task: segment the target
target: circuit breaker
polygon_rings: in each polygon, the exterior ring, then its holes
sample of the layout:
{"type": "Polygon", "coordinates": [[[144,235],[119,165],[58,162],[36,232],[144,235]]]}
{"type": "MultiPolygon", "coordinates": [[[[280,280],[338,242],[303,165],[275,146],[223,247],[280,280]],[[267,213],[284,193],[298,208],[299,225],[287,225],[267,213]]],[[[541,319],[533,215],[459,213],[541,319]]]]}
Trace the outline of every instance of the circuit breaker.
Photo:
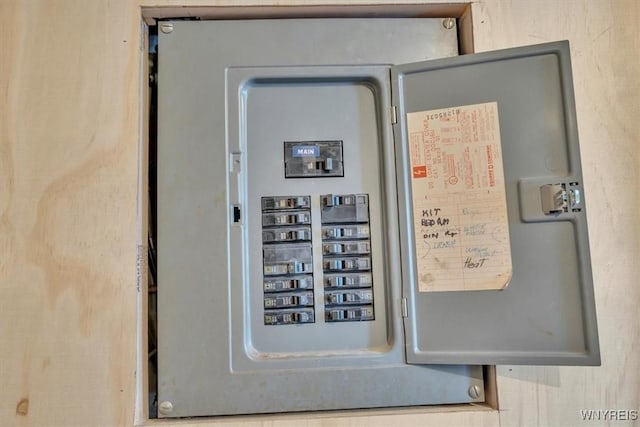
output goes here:
{"type": "MultiPolygon", "coordinates": [[[[262,205],[265,325],[281,325],[313,323],[315,318],[314,303],[313,256],[312,233],[312,226],[310,210],[310,196],[276,197],[262,197],[262,205]]],[[[322,281],[325,292],[324,307],[324,317],[326,321],[365,321],[374,319],[369,233],[368,195],[364,194],[350,195],[321,195],[322,251],[322,281]]],[[[327,155],[321,156],[318,145],[305,145],[308,149],[306,156],[314,159],[308,169],[315,175],[316,165],[320,163],[325,170],[327,161],[333,161],[327,155]]]]}
{"type": "Polygon", "coordinates": [[[484,400],[482,363],[597,364],[599,360],[586,223],[568,45],[564,42],[458,57],[456,34],[434,19],[315,19],[202,22],[175,21],[172,32],[159,35],[158,151],[158,361],[160,417],[171,417],[479,402],[484,400]]]}

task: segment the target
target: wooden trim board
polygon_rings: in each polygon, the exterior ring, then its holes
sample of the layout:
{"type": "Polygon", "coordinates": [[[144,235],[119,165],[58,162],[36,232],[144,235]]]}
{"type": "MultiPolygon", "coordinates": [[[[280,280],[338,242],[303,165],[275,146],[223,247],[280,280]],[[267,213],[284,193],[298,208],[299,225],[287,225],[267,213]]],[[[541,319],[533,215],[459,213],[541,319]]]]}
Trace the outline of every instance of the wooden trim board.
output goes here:
{"type": "Polygon", "coordinates": [[[149,65],[148,44],[149,34],[148,25],[141,21],[140,60],[139,125],[140,131],[138,141],[138,171],[137,221],[138,225],[136,271],[137,288],[136,345],[137,349],[136,360],[136,391],[134,413],[134,423],[138,425],[148,419],[149,415],[148,326],[148,294],[148,279],[149,275],[148,262],[149,206],[149,137],[150,115],[149,65]]]}
{"type": "Polygon", "coordinates": [[[231,426],[246,423],[256,423],[260,425],[272,422],[280,422],[284,424],[299,425],[312,421],[322,425],[336,419],[360,419],[369,417],[392,416],[403,416],[437,414],[444,416],[456,414],[460,416],[470,415],[474,413],[498,414],[492,407],[482,403],[466,404],[420,406],[341,410],[316,411],[289,413],[281,413],[246,415],[218,416],[191,418],[157,419],[147,419],[135,425],[140,426],[148,426],[159,427],[169,425],[180,427],[197,426],[205,427],[212,425],[231,426]]]}
{"type": "Polygon", "coordinates": [[[452,17],[457,18],[462,16],[470,7],[468,3],[453,2],[449,3],[411,4],[402,4],[338,5],[255,6],[151,6],[142,8],[142,16],[147,24],[154,25],[158,19],[183,18],[191,18],[196,17],[203,20],[224,19],[270,19],[293,18],[346,18],[353,17],[364,18],[368,17],[407,18],[412,17],[423,18],[452,17]]]}

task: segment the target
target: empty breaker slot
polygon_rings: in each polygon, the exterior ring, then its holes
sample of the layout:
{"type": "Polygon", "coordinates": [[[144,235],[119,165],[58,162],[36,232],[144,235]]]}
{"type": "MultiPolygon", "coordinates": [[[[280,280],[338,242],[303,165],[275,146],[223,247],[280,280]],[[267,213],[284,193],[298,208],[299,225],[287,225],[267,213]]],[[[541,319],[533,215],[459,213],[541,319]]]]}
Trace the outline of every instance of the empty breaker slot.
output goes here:
{"type": "Polygon", "coordinates": [[[310,201],[310,196],[278,196],[276,197],[263,197],[261,201],[262,213],[263,266],[263,281],[264,325],[284,325],[310,323],[315,322],[313,280],[313,263],[310,201]]]}
{"type": "Polygon", "coordinates": [[[371,251],[370,236],[368,194],[332,195],[321,195],[322,246],[325,296],[325,321],[331,322],[366,321],[374,320],[372,267],[370,255],[371,251]]]}

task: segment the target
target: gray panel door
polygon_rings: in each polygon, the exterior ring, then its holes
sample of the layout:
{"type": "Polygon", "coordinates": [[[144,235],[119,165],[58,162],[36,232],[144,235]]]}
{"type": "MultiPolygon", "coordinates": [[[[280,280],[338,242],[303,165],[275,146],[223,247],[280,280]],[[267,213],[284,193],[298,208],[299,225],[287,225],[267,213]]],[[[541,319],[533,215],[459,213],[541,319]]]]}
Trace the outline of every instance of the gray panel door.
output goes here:
{"type": "Polygon", "coordinates": [[[403,293],[407,306],[405,322],[406,355],[408,363],[517,364],[599,365],[600,361],[586,216],[568,41],[553,43],[392,67],[393,103],[398,109],[398,120],[394,128],[396,144],[399,195],[403,261],[403,293]],[[504,290],[442,292],[420,292],[415,241],[426,237],[414,226],[407,119],[408,113],[485,103],[497,101],[505,180],[509,234],[511,242],[512,279],[504,290]],[[545,202],[558,205],[558,212],[545,213],[545,202]]]}

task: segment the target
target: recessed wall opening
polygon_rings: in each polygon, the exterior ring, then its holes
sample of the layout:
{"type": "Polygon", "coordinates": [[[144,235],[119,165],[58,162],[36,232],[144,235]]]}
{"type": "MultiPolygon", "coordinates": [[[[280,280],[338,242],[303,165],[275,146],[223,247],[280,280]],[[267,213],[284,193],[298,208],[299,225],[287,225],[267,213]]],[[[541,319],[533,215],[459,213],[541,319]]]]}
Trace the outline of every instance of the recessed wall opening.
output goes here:
{"type": "MultiPolygon", "coordinates": [[[[158,84],[165,77],[158,68],[158,62],[163,60],[162,42],[158,50],[159,28],[165,23],[180,21],[223,21],[229,23],[242,20],[252,20],[275,19],[282,20],[300,18],[311,19],[334,18],[367,19],[405,19],[409,20],[422,19],[437,23],[442,29],[453,29],[456,41],[455,54],[473,53],[473,38],[471,32],[471,8],[469,4],[445,5],[396,5],[357,6],[243,7],[151,7],[142,9],[143,23],[147,37],[148,55],[144,58],[143,79],[147,84],[142,98],[149,100],[142,106],[148,119],[148,134],[142,138],[147,146],[141,151],[147,155],[146,170],[141,176],[142,184],[148,188],[148,205],[147,231],[148,263],[147,300],[141,303],[142,316],[141,337],[147,337],[140,342],[140,363],[146,375],[141,376],[138,388],[139,393],[137,416],[138,423],[152,423],[154,418],[172,416],[171,411],[177,410],[175,403],[158,398],[159,381],[158,376],[158,355],[162,350],[158,346],[158,324],[159,320],[157,299],[158,291],[163,287],[163,277],[158,274],[158,267],[163,261],[163,256],[158,257],[158,237],[163,238],[162,232],[158,230],[158,169],[159,165],[158,152],[158,109],[159,105],[158,84]]],[[[346,103],[359,99],[367,112],[373,115],[375,132],[381,135],[391,131],[389,127],[380,123],[386,119],[388,111],[378,105],[381,99],[388,103],[390,88],[379,85],[376,79],[380,76],[383,81],[385,72],[372,71],[368,74],[358,70],[356,77],[332,70],[329,80],[322,74],[316,82],[301,80],[295,75],[299,70],[292,69],[283,74],[268,76],[274,71],[261,67],[249,73],[254,75],[249,84],[243,83],[247,98],[258,104],[269,103],[269,91],[275,88],[286,86],[290,94],[285,94],[283,99],[298,99],[303,91],[322,90],[323,86],[329,91],[335,91],[337,99],[341,99],[346,103]]],[[[401,331],[400,325],[392,325],[386,317],[387,312],[391,314],[394,310],[402,310],[399,304],[400,298],[386,300],[384,292],[390,292],[385,285],[379,289],[374,286],[378,282],[386,282],[393,273],[393,267],[389,267],[389,271],[382,269],[373,271],[374,285],[371,289],[381,294],[375,296],[374,301],[380,301],[380,308],[376,307],[375,321],[381,325],[368,331],[369,336],[359,344],[343,338],[333,342],[333,346],[321,360],[327,361],[325,368],[330,369],[352,365],[353,370],[362,368],[359,352],[373,351],[382,354],[400,352],[402,347],[399,343],[401,331]],[[355,357],[354,362],[346,362],[344,357],[355,357]]],[[[232,353],[239,354],[255,344],[258,350],[268,349],[263,354],[273,353],[274,341],[265,337],[261,329],[278,331],[279,326],[264,326],[261,306],[255,321],[250,320],[238,320],[229,315],[231,319],[230,330],[231,337],[223,336],[217,337],[221,341],[231,341],[230,348],[232,353]],[[245,342],[241,337],[246,333],[252,338],[245,342]]],[[[471,367],[462,370],[472,377],[477,376],[480,380],[480,388],[465,389],[463,394],[474,401],[463,405],[471,409],[497,409],[497,393],[495,387],[495,369],[491,366],[485,366],[479,369],[471,367]]],[[[307,344],[284,346],[290,354],[266,370],[311,368],[316,362],[302,355],[305,351],[322,352],[312,340],[307,344]],[[287,367],[287,363],[293,356],[293,363],[287,367]]],[[[364,295],[351,289],[343,295],[333,288],[316,296],[314,303],[316,320],[319,315],[323,322],[328,321],[329,315],[328,295],[340,294],[334,298],[356,298],[352,295],[364,295]]],[[[323,197],[331,195],[328,190],[312,189],[307,192],[311,195],[311,214],[317,216],[317,227],[319,234],[331,228],[321,220],[323,197]]],[[[255,355],[248,351],[246,356],[236,358],[230,368],[235,371],[258,372],[266,369],[254,364],[255,355]]],[[[237,224],[247,220],[246,215],[260,216],[251,210],[251,203],[246,203],[247,194],[241,195],[234,205],[239,211],[228,214],[238,218],[237,224]]],[[[411,398],[405,403],[391,402],[387,405],[378,403],[370,405],[364,400],[349,406],[358,410],[369,410],[375,407],[391,408],[412,407],[421,403],[411,403],[411,398]]],[[[380,205],[391,202],[385,199],[385,183],[381,182],[378,186],[381,196],[368,190],[369,201],[380,205]]],[[[240,147],[237,151],[231,150],[227,153],[231,163],[237,158],[241,169],[251,164],[240,154],[244,150],[240,147]],[[233,157],[237,152],[239,157],[233,157]]],[[[345,335],[342,330],[336,328],[334,333],[346,336],[357,334],[358,328],[370,325],[365,322],[349,324],[343,323],[350,332],[345,335]]],[[[230,294],[230,304],[240,304],[248,297],[249,289],[240,289],[236,295],[230,294]]],[[[313,404],[313,396],[309,396],[308,411],[338,410],[342,408],[313,404]]],[[[395,167],[392,161],[387,164],[382,160],[376,161],[379,166],[382,180],[388,179],[383,175],[389,172],[389,168],[395,167]]],[[[323,269],[322,258],[332,261],[336,256],[319,253],[313,253],[317,259],[316,268],[323,269]]],[[[447,367],[433,368],[443,379],[448,375],[456,375],[460,373],[447,367]]],[[[198,416],[214,416],[225,412],[207,412],[198,405],[192,414],[198,416]]],[[[245,274],[256,275],[258,270],[252,271],[244,271],[241,265],[238,271],[229,273],[233,281],[234,274],[241,278],[245,274]]],[[[351,164],[344,167],[352,167],[356,151],[345,151],[345,163],[348,159],[351,164]]],[[[341,230],[364,224],[348,219],[341,226],[341,230]]],[[[274,188],[272,196],[298,195],[290,191],[280,194],[280,186],[274,188]]],[[[203,375],[198,366],[186,366],[193,376],[203,375]]],[[[390,155],[393,150],[389,147],[385,153],[385,148],[375,149],[382,157],[390,155]]],[[[388,221],[378,212],[374,212],[372,221],[388,221]]],[[[384,237],[374,235],[370,241],[377,246],[384,237]]],[[[247,411],[240,410],[232,413],[263,413],[272,411],[251,410],[247,411]]],[[[268,132],[269,124],[264,122],[262,131],[257,127],[252,132],[268,132]]],[[[231,245],[229,250],[242,254],[245,249],[231,245]]],[[[384,264],[386,258],[381,255],[377,262],[373,259],[375,266],[384,264]]],[[[227,105],[224,109],[233,116],[236,107],[227,105]]],[[[178,198],[175,203],[181,210],[185,205],[185,201],[178,198]]],[[[372,366],[390,362],[380,358],[379,362],[372,359],[372,366]]],[[[241,114],[251,112],[252,104],[247,111],[246,106],[237,110],[241,114]]],[[[263,252],[261,244],[254,249],[247,249],[256,253],[263,252]]],[[[236,72],[232,68],[226,72],[232,80],[236,72]]],[[[241,242],[247,240],[238,233],[234,241],[241,242]]],[[[323,248],[342,241],[328,240],[323,248]]],[[[380,246],[379,254],[394,249],[380,246]]],[[[322,243],[322,233],[312,237],[322,243]]],[[[361,194],[355,191],[345,191],[344,195],[361,194]]],[[[305,331],[301,332],[299,343],[304,342],[305,331]]],[[[326,276],[339,276],[332,269],[326,276]]],[[[363,243],[353,239],[347,241],[352,244],[363,243]]],[[[230,227],[230,236],[239,232],[230,227]]],[[[204,332],[203,341],[212,340],[204,332]]],[[[281,337],[282,343],[286,342],[287,332],[281,337]]],[[[316,287],[324,287],[323,282],[317,282],[316,287]]],[[[300,294],[290,292],[286,294],[296,297],[300,294]]],[[[345,310],[345,316],[354,315],[345,310]]],[[[259,144],[258,139],[249,144],[259,144]]],[[[251,162],[255,163],[260,159],[254,158],[251,162]]],[[[224,93],[222,99],[210,102],[224,101],[224,93]]],[[[312,63],[300,65],[310,67],[312,63]]],[[[355,150],[349,146],[344,150],[355,150]]],[[[256,300],[252,304],[263,304],[256,300]]],[[[413,375],[408,373],[406,381],[413,375]]],[[[187,117],[184,125],[189,126],[187,117]]],[[[373,245],[374,253],[379,250],[373,245]]],[[[285,308],[283,314],[287,313],[289,309],[285,308]]],[[[227,91],[230,85],[227,79],[227,91]]],[[[231,91],[231,97],[237,92],[231,91]]],[[[294,110],[287,114],[296,114],[294,110]]],[[[185,417],[192,416],[185,412],[185,417]]],[[[351,173],[347,168],[345,174],[351,173]]],[[[194,181],[195,186],[201,185],[194,181]]],[[[223,173],[222,179],[227,179],[223,173]]],[[[239,190],[233,186],[233,191],[239,190]]],[[[239,115],[238,120],[244,119],[239,115]]],[[[285,139],[283,135],[278,139],[285,139]]],[[[168,182],[164,182],[165,189],[168,182]]],[[[330,377],[324,381],[331,381],[330,377]]],[[[204,179],[214,178],[210,176],[204,179]]]]}

